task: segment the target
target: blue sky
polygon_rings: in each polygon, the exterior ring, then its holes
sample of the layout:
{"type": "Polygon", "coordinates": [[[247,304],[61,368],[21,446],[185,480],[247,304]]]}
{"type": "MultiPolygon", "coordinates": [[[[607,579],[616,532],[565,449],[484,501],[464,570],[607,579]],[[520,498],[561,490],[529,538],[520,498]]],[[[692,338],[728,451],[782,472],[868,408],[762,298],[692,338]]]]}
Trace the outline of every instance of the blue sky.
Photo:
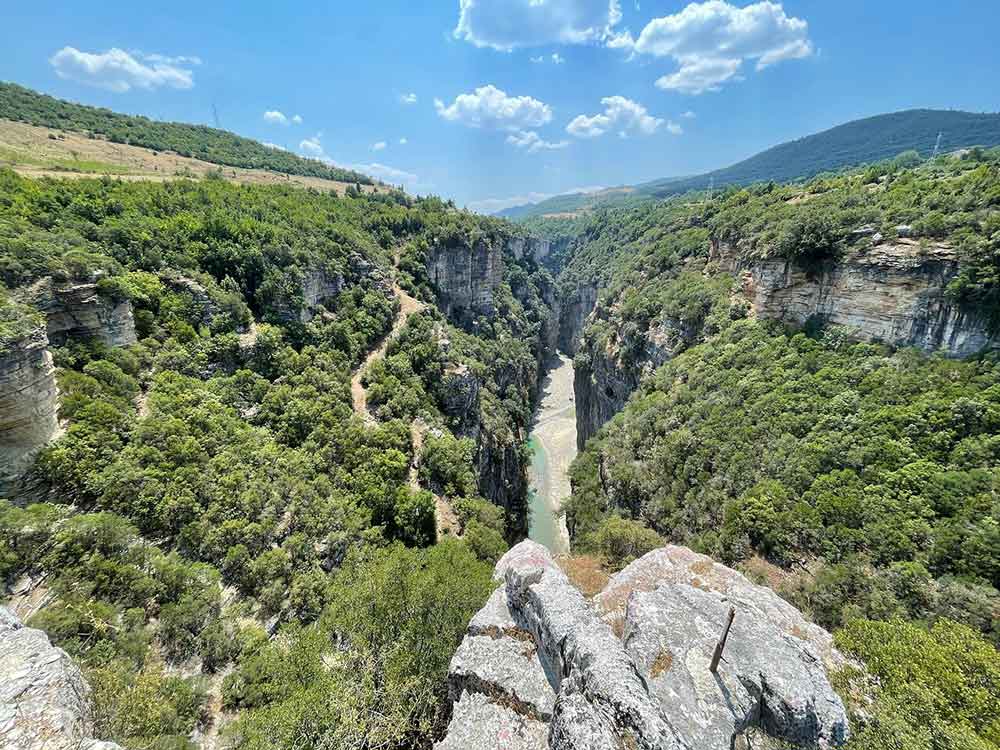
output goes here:
{"type": "Polygon", "coordinates": [[[913,107],[1000,111],[999,1],[993,0],[790,0],[783,2],[608,0],[382,0],[303,3],[107,0],[92,2],[10,2],[3,11],[0,32],[0,77],[71,100],[159,118],[211,124],[214,104],[224,128],[301,153],[364,169],[415,192],[440,194],[481,211],[576,189],[625,184],[722,167],[769,146],[863,116],[913,107]]]}

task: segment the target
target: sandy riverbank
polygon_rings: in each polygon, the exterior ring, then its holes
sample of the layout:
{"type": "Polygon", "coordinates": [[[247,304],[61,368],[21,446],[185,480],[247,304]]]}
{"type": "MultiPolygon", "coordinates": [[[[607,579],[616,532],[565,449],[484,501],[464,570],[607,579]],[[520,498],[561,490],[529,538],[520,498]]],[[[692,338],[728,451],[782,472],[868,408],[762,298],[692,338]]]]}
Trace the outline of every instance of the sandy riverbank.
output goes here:
{"type": "Polygon", "coordinates": [[[569,466],[577,453],[572,359],[560,354],[558,364],[549,372],[543,383],[540,403],[530,435],[530,444],[533,450],[533,458],[529,473],[531,492],[530,504],[531,510],[529,537],[559,554],[569,552],[569,538],[564,519],[556,517],[561,503],[570,493],[569,466]]]}

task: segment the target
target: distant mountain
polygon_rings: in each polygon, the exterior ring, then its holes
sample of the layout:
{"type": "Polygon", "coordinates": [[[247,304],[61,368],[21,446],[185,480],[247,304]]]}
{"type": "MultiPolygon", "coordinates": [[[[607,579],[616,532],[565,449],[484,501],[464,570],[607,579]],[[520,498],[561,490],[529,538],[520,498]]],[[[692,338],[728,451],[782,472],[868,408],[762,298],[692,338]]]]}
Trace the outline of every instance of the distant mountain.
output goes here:
{"type": "Polygon", "coordinates": [[[226,131],[202,125],[151,120],[145,117],[120,114],[107,109],[87,106],[55,98],[12,83],[0,82],[0,118],[61,130],[94,134],[113,142],[148,148],[157,151],[169,151],[215,164],[251,169],[261,169],[286,174],[320,178],[342,182],[373,183],[372,178],[353,171],[330,166],[320,161],[305,158],[226,131]]]}
{"type": "Polygon", "coordinates": [[[583,211],[597,205],[610,205],[659,198],[694,190],[767,181],[786,182],[809,178],[823,172],[834,171],[891,158],[904,151],[914,150],[924,157],[932,156],[939,132],[943,152],[979,145],[987,147],[1000,145],[1000,114],[983,114],[943,110],[915,109],[860,119],[803,138],[778,145],[731,166],[696,176],[668,178],[593,194],[564,195],[535,204],[513,207],[500,212],[501,216],[518,219],[547,214],[564,214],[583,211]]]}

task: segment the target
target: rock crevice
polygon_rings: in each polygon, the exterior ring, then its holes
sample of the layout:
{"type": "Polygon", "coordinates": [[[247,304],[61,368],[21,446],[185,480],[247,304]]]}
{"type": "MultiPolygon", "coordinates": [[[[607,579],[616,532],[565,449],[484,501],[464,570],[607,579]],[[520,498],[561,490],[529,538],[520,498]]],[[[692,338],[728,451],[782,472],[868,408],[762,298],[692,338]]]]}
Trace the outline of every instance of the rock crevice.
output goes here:
{"type": "Polygon", "coordinates": [[[451,664],[449,682],[455,712],[446,737],[436,748],[614,749],[627,748],[721,750],[752,734],[756,742],[815,748],[840,747],[849,738],[845,706],[830,685],[826,671],[844,663],[830,637],[769,590],[750,583],[738,573],[678,546],[651,552],[615,576],[591,603],[575,588],[543,546],[523,541],[498,561],[494,576],[500,585],[473,621],[451,664]],[[722,662],[714,675],[709,669],[710,658],[731,606],[738,611],[722,662]]]}

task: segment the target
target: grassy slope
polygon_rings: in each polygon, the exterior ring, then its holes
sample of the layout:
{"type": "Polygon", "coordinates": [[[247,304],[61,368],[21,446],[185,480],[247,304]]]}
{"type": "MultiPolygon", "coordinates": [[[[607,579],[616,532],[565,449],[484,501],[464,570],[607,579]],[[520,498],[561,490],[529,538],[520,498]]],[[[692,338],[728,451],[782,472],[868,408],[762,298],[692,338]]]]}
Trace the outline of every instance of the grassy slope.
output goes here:
{"type": "Polygon", "coordinates": [[[216,164],[253,169],[264,169],[287,174],[317,177],[331,180],[372,184],[372,178],[350,171],[334,167],[278,149],[270,148],[258,142],[226,131],[199,125],[151,120],[145,117],[120,114],[107,109],[91,107],[57,99],[11,83],[0,82],[0,118],[69,131],[92,133],[114,142],[139,146],[159,151],[170,151],[216,164]]]}

